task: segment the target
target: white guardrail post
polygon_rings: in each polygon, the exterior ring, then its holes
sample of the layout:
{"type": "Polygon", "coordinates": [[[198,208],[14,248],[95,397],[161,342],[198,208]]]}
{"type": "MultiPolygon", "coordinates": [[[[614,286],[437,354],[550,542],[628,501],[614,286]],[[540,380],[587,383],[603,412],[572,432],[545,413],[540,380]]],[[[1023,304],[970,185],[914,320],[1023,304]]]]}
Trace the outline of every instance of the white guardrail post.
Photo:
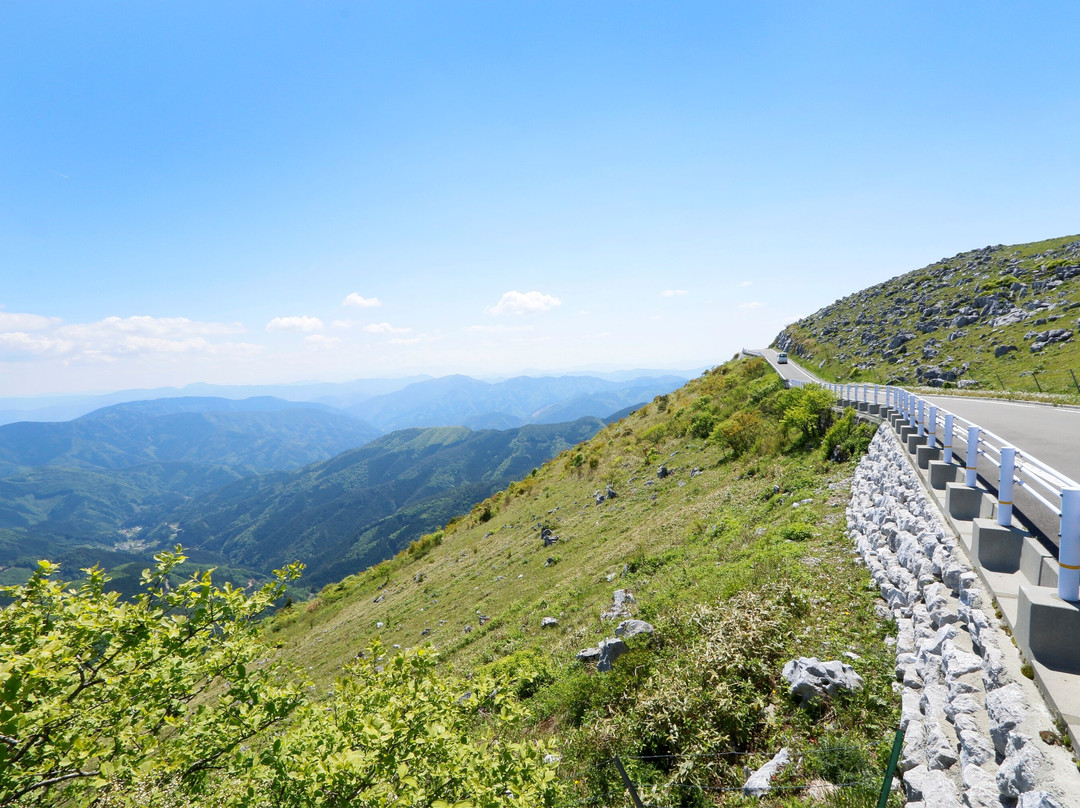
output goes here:
{"type": "Polygon", "coordinates": [[[936,446],[937,407],[932,405],[929,408],[928,423],[928,427],[927,431],[928,439],[927,445],[932,449],[936,446]]]}
{"type": "Polygon", "coordinates": [[[1015,460],[1016,448],[1004,445],[1001,449],[1001,459],[998,492],[998,505],[997,522],[1000,526],[1009,527],[1012,521],[1013,499],[1013,488],[1015,469],[1015,460]]]}
{"type": "Polygon", "coordinates": [[[919,399],[918,404],[917,416],[918,430],[917,435],[922,438],[926,433],[926,414],[923,400],[919,399]]]}
{"type": "Polygon", "coordinates": [[[953,442],[954,418],[953,414],[949,413],[945,415],[945,422],[943,440],[943,451],[944,449],[943,459],[945,463],[951,463],[953,454],[953,442]]]}
{"type": "Polygon", "coordinates": [[[874,388],[874,404],[877,405],[879,404],[879,386],[875,383],[874,388]]]}
{"type": "Polygon", "coordinates": [[[1080,488],[1066,488],[1061,491],[1062,511],[1060,531],[1058,595],[1064,601],[1080,601],[1080,488]]]}
{"type": "Polygon", "coordinates": [[[980,430],[978,426],[971,426],[968,430],[967,446],[965,472],[965,485],[972,488],[976,487],[978,455],[978,446],[980,430]]]}

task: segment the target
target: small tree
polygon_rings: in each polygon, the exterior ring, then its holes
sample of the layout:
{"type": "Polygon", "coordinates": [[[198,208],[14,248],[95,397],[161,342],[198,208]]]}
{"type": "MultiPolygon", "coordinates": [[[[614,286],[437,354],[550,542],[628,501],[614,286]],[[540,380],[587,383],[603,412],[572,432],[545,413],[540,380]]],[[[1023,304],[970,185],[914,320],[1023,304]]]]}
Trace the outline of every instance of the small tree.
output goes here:
{"type": "Polygon", "coordinates": [[[167,576],[186,559],[179,549],[156,556],[157,567],[143,573],[144,592],[133,602],[120,602],[119,595],[105,590],[107,575],[95,566],[76,587],[53,580],[59,566],[43,560],[26,585],[0,588],[12,602],[0,612],[0,805],[34,801],[50,790],[63,789],[65,804],[90,804],[103,791],[124,787],[152,771],[194,784],[255,735],[289,715],[302,699],[301,687],[254,663],[267,649],[256,640],[256,619],[283,593],[286,582],[300,576],[300,564],[277,571],[275,580],[251,595],[228,584],[219,589],[206,571],[170,588],[167,576]]]}
{"type": "Polygon", "coordinates": [[[131,806],[135,805],[291,808],[413,806],[491,808],[553,805],[562,789],[544,744],[504,739],[509,730],[517,737],[524,710],[513,696],[514,684],[479,676],[466,686],[437,675],[433,653],[422,649],[385,660],[378,646],[348,671],[325,701],[310,701],[304,686],[267,659],[268,648],[259,641],[257,620],[301,572],[298,563],[278,572],[276,580],[251,595],[230,586],[215,587],[208,571],[170,587],[167,576],[186,559],[179,549],[156,556],[157,567],[143,574],[144,593],[130,603],[103,589],[108,577],[95,566],[76,587],[54,581],[58,566],[44,561],[26,585],[0,588],[12,602],[0,612],[0,805],[131,806]]]}

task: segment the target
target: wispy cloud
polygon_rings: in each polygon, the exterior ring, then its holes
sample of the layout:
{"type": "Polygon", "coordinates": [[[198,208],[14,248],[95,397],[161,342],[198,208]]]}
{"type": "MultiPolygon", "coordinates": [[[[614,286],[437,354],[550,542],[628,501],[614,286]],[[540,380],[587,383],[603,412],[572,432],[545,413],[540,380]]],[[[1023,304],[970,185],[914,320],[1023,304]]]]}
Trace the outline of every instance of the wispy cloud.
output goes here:
{"type": "Polygon", "coordinates": [[[525,332],[533,330],[533,325],[525,325],[513,326],[502,324],[497,324],[493,325],[478,325],[466,326],[464,330],[469,333],[508,333],[525,332]]]}
{"type": "Polygon", "coordinates": [[[486,311],[489,315],[496,316],[534,314],[545,312],[561,305],[561,299],[535,290],[525,293],[516,290],[512,290],[503,294],[497,305],[488,307],[486,311]]]}
{"type": "Polygon", "coordinates": [[[670,289],[668,290],[664,290],[661,294],[662,297],[669,297],[682,296],[687,294],[687,291],[682,289],[670,289]]]}
{"type": "Polygon", "coordinates": [[[369,308],[380,307],[382,304],[378,297],[366,298],[355,292],[346,296],[341,305],[362,308],[369,308]]]}
{"type": "Polygon", "coordinates": [[[318,317],[305,316],[286,316],[273,318],[266,324],[266,330],[272,332],[292,331],[308,333],[322,331],[324,327],[323,322],[318,317]]]}
{"type": "Polygon", "coordinates": [[[363,332],[371,334],[405,334],[410,333],[411,329],[406,327],[395,327],[386,321],[381,323],[373,323],[364,327],[363,332]]]}
{"type": "Polygon", "coordinates": [[[744,280],[740,283],[740,287],[746,288],[752,285],[754,281],[748,280],[744,280]]]}
{"type": "Polygon", "coordinates": [[[60,319],[28,314],[0,313],[0,356],[9,361],[17,361],[47,358],[62,358],[66,361],[110,362],[125,356],[151,355],[251,353],[261,350],[261,346],[242,343],[216,342],[213,337],[243,333],[245,328],[238,323],[216,323],[195,321],[187,318],[158,318],[147,316],[118,317],[111,316],[95,322],[62,325],[60,319]]]}
{"type": "Polygon", "coordinates": [[[19,331],[36,331],[45,330],[58,325],[62,322],[59,318],[53,318],[27,313],[11,313],[0,310],[0,332],[19,331]]]}
{"type": "Polygon", "coordinates": [[[313,349],[327,349],[336,347],[342,343],[342,339],[338,337],[332,337],[319,334],[312,334],[304,338],[303,343],[313,349]]]}

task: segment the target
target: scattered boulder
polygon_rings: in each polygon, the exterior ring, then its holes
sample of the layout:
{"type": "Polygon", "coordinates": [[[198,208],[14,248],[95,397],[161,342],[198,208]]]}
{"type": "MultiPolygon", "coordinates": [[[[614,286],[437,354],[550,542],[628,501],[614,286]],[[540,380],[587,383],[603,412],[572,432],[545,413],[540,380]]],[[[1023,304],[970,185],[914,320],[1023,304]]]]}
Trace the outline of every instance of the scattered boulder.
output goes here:
{"type": "Polygon", "coordinates": [[[487,615],[478,615],[478,621],[480,626],[484,625],[491,620],[491,617],[487,615]]]}
{"type": "Polygon", "coordinates": [[[669,471],[665,465],[659,465],[657,472],[657,476],[659,479],[663,479],[669,476],[669,471]]]}
{"type": "Polygon", "coordinates": [[[795,658],[784,665],[782,675],[790,686],[790,695],[803,702],[811,703],[822,697],[834,697],[842,690],[860,690],[864,684],[863,680],[851,666],[837,660],[824,662],[814,658],[795,658]]]}
{"type": "Polygon", "coordinates": [[[549,547],[558,542],[559,538],[550,528],[543,528],[541,532],[541,538],[545,547],[549,547]]]}
{"type": "Polygon", "coordinates": [[[617,494],[612,485],[608,484],[606,487],[606,496],[608,500],[613,499],[617,497],[617,494]]]}
{"type": "Polygon", "coordinates": [[[1007,345],[1003,344],[998,346],[995,349],[994,354],[995,358],[999,358],[1013,352],[1018,350],[1017,346],[1009,344],[1007,345]]]}
{"type": "Polygon", "coordinates": [[[753,797],[762,797],[771,790],[771,781],[778,771],[790,763],[791,759],[789,750],[785,746],[774,757],[751,775],[742,787],[743,795],[753,797]]]}
{"type": "Polygon", "coordinates": [[[597,663],[597,672],[605,672],[611,670],[616,659],[629,649],[625,642],[620,638],[609,638],[600,642],[599,647],[599,657],[597,663]]]}
{"type": "Polygon", "coordinates": [[[558,620],[553,617],[544,617],[541,619],[540,628],[550,628],[558,626],[558,620]]]}
{"type": "Polygon", "coordinates": [[[617,589],[613,594],[613,605],[604,611],[601,615],[601,620],[614,620],[621,617],[629,617],[631,614],[630,607],[636,604],[636,600],[632,594],[626,589],[617,589]]]}
{"type": "Polygon", "coordinates": [[[576,656],[577,661],[588,664],[598,662],[601,653],[599,647],[592,647],[580,650],[576,656]]]}
{"type": "Polygon", "coordinates": [[[645,621],[636,619],[622,621],[615,630],[615,634],[620,637],[627,639],[643,634],[651,634],[655,632],[655,628],[649,623],[645,621]]]}

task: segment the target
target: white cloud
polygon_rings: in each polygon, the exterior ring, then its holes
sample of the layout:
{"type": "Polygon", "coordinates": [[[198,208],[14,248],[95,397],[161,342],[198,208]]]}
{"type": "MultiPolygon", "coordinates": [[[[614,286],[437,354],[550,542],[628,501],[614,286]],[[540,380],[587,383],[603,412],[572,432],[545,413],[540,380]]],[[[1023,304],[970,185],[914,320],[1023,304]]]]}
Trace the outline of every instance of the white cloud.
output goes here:
{"type": "Polygon", "coordinates": [[[16,331],[14,332],[0,333],[0,357],[5,357],[11,359],[50,356],[61,356],[72,352],[75,347],[75,343],[61,339],[16,331]]]}
{"type": "Polygon", "coordinates": [[[514,290],[504,293],[499,301],[495,306],[487,307],[486,312],[490,315],[495,316],[533,314],[548,311],[560,305],[561,301],[556,297],[536,291],[524,293],[514,290]]]}
{"type": "Polygon", "coordinates": [[[661,296],[666,297],[682,296],[687,294],[687,291],[682,289],[676,289],[674,290],[664,290],[661,294],[661,296]]]}
{"type": "Polygon", "coordinates": [[[405,338],[394,338],[390,340],[390,344],[395,345],[414,345],[424,341],[425,337],[421,336],[415,336],[417,337],[405,338]]]}
{"type": "Polygon", "coordinates": [[[318,317],[304,316],[294,316],[276,317],[269,321],[266,326],[266,331],[277,332],[284,331],[307,332],[313,332],[322,331],[324,327],[323,323],[318,317]]]}
{"type": "Polygon", "coordinates": [[[344,319],[342,320],[335,320],[331,322],[330,327],[331,329],[340,330],[345,330],[357,327],[361,324],[359,321],[348,319],[344,319]]]}
{"type": "Polygon", "coordinates": [[[59,324],[61,319],[25,313],[11,313],[0,310],[0,332],[20,331],[20,332],[44,330],[59,324]]]}
{"type": "Polygon", "coordinates": [[[304,343],[310,347],[316,349],[324,349],[336,347],[342,343],[342,339],[337,337],[330,337],[319,334],[312,334],[304,338],[304,343]]]}
{"type": "Polygon", "coordinates": [[[464,330],[470,333],[501,333],[524,332],[533,330],[533,326],[529,325],[515,326],[500,324],[495,325],[474,325],[465,327],[464,330]]]}
{"type": "Polygon", "coordinates": [[[366,298],[355,292],[350,294],[343,300],[342,305],[363,308],[372,308],[381,306],[382,302],[376,297],[370,298],[366,298]]]}
{"type": "Polygon", "coordinates": [[[194,321],[187,318],[158,318],[147,316],[118,317],[111,316],[95,322],[60,325],[61,320],[33,315],[9,315],[3,324],[17,323],[39,330],[34,334],[25,330],[0,332],[0,355],[9,360],[23,360],[49,358],[62,358],[66,361],[110,362],[122,356],[152,355],[252,353],[261,350],[261,346],[238,343],[214,343],[209,337],[241,333],[245,330],[239,323],[218,323],[194,321]]]}
{"type": "Polygon", "coordinates": [[[740,283],[741,287],[745,288],[751,286],[754,282],[750,280],[745,280],[740,283]]]}
{"type": "Polygon", "coordinates": [[[739,308],[742,310],[751,310],[760,308],[763,304],[758,301],[750,301],[739,304],[739,308]]]}
{"type": "Polygon", "coordinates": [[[404,334],[409,333],[412,329],[405,327],[395,327],[386,321],[381,323],[373,323],[364,327],[363,332],[371,334],[404,334]]]}
{"type": "Polygon", "coordinates": [[[194,336],[207,336],[243,333],[245,329],[238,323],[212,323],[193,321],[187,318],[158,318],[147,316],[133,316],[125,318],[110,316],[94,323],[74,324],[60,327],[56,332],[66,336],[83,339],[107,339],[127,336],[187,338],[194,336]]]}

